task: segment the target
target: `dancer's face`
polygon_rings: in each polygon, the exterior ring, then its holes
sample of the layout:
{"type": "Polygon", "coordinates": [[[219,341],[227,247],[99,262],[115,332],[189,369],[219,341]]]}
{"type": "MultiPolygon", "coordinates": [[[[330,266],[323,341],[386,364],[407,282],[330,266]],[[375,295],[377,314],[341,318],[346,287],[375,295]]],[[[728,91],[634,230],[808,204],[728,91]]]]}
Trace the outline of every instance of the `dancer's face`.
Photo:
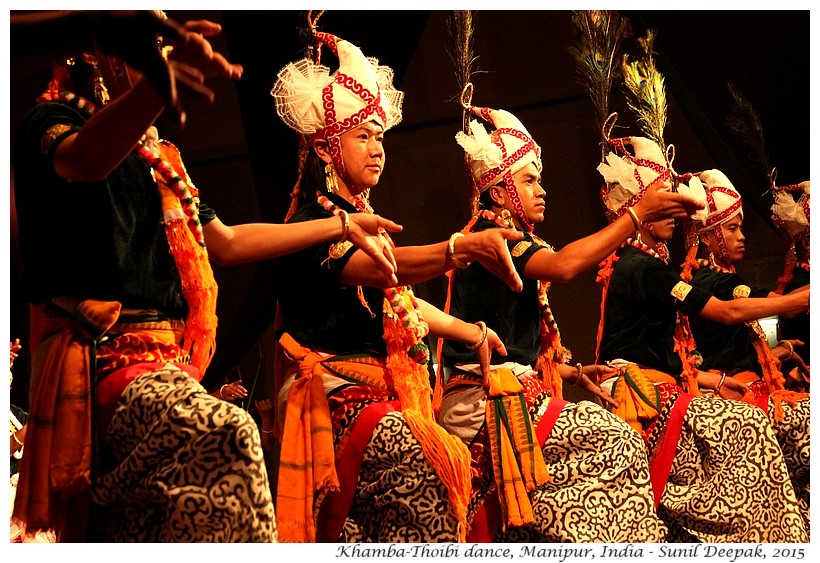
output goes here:
{"type": "MultiPolygon", "coordinates": [[[[369,121],[341,135],[341,151],[346,173],[359,192],[376,186],[384,169],[386,155],[383,147],[384,131],[382,127],[375,122],[369,121]]],[[[358,193],[351,193],[352,196],[358,193]]]]}
{"type": "MultiPolygon", "coordinates": [[[[544,221],[546,208],[545,199],[546,192],[541,185],[541,175],[534,163],[530,163],[512,175],[518,196],[520,200],[524,215],[528,222],[534,225],[544,221]]],[[[522,228],[518,215],[509,193],[502,183],[492,187],[494,199],[496,203],[510,212],[517,227],[522,228]]]]}
{"type": "MultiPolygon", "coordinates": [[[[742,230],[743,219],[739,212],[729,220],[715,229],[721,229],[727,254],[728,264],[722,264],[723,266],[728,267],[741,261],[745,255],[745,236],[742,230]]],[[[720,248],[719,240],[712,229],[700,237],[705,239],[716,260],[720,260],[724,258],[720,248]]]]}

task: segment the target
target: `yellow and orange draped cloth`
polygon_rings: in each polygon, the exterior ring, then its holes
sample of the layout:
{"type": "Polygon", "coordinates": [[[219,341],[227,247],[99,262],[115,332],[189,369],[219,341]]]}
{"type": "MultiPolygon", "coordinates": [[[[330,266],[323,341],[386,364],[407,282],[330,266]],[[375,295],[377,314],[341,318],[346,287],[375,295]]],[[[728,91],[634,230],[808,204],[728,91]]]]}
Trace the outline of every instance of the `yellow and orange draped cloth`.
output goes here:
{"type": "MultiPolygon", "coordinates": [[[[370,356],[329,356],[302,346],[285,333],[279,343],[291,361],[287,373],[299,372],[288,392],[277,487],[277,519],[280,542],[337,541],[355,491],[360,464],[374,428],[385,413],[399,409],[413,435],[418,439],[424,455],[449,493],[449,499],[461,525],[461,537],[466,539],[466,508],[469,497],[469,452],[460,440],[448,434],[433,420],[429,379],[426,367],[413,361],[407,354],[408,347],[397,339],[392,341],[396,348],[391,355],[391,339],[387,333],[388,359],[370,356]],[[354,383],[357,392],[350,394],[335,394],[329,403],[324,390],[325,373],[354,383]],[[343,427],[340,422],[356,418],[351,431],[334,437],[334,429],[343,427]]],[[[394,318],[385,316],[385,329],[395,322],[394,318]]]]}
{"type": "Polygon", "coordinates": [[[120,320],[121,303],[92,300],[55,299],[51,305],[31,305],[31,346],[36,352],[33,374],[26,454],[22,463],[13,517],[29,531],[54,528],[62,541],[83,541],[93,469],[92,395],[94,384],[102,382],[96,391],[95,402],[99,409],[97,421],[103,430],[124,388],[138,376],[168,362],[175,362],[199,381],[213,356],[216,325],[216,283],[203,245],[199,244],[182,209],[182,203],[169,184],[168,177],[187,176],[176,148],[167,144],[160,150],[165,160],[157,160],[165,174],[155,174],[160,193],[169,248],[177,266],[189,312],[186,322],[163,320],[145,322],[120,320]],[[102,346],[103,335],[108,337],[102,346]]]}
{"type": "MultiPolygon", "coordinates": [[[[57,530],[62,541],[81,541],[91,483],[94,472],[94,405],[98,406],[97,423],[102,429],[125,386],[139,374],[150,370],[151,366],[180,360],[184,355],[177,343],[181,332],[181,323],[162,322],[146,323],[120,323],[121,306],[119,302],[56,300],[55,305],[31,305],[32,347],[37,351],[34,359],[29,423],[27,427],[26,455],[22,459],[14,515],[29,531],[51,528],[57,530]],[[94,382],[102,380],[101,384],[94,390],[94,382]]],[[[199,380],[199,372],[187,365],[190,374],[199,380]]]]}
{"type": "Polygon", "coordinates": [[[661,371],[640,367],[631,363],[621,368],[607,380],[611,385],[611,395],[618,403],[618,407],[608,407],[612,412],[625,421],[642,436],[647,446],[649,458],[650,472],[656,509],[659,505],[676,455],[677,446],[689,404],[694,396],[683,391],[677,384],[675,378],[661,371]]]}
{"type": "MultiPolygon", "coordinates": [[[[479,419],[474,412],[457,414],[453,410],[445,425],[453,433],[456,426],[461,439],[470,442],[472,485],[472,496],[469,510],[471,525],[467,540],[471,542],[493,542],[497,534],[511,526],[521,526],[537,522],[529,494],[538,487],[550,481],[550,477],[541,448],[550,434],[567,401],[552,397],[544,381],[534,372],[522,379],[515,376],[511,367],[495,366],[491,370],[490,387],[479,419]],[[537,410],[537,421],[530,413],[537,410]],[[470,417],[462,421],[460,417],[466,415],[470,417]]],[[[482,377],[479,373],[455,368],[443,388],[444,401],[453,394],[460,396],[482,387],[482,377]]]]}
{"type": "Polygon", "coordinates": [[[486,407],[486,417],[494,477],[503,517],[502,530],[509,526],[519,526],[534,523],[535,519],[528,493],[549,480],[549,476],[535,431],[529,415],[523,387],[509,368],[492,369],[486,407]]]}

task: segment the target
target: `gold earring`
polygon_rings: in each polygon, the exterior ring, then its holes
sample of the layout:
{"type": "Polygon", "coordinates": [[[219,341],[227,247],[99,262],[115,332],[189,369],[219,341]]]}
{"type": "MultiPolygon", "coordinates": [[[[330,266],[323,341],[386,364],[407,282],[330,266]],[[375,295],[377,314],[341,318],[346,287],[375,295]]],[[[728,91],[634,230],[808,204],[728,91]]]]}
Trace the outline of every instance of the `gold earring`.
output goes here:
{"type": "Polygon", "coordinates": [[[512,221],[512,217],[511,213],[508,209],[504,208],[501,212],[500,215],[501,219],[507,223],[508,225],[512,226],[513,222],[512,221]]]}
{"type": "Polygon", "coordinates": [[[339,189],[336,175],[335,170],[332,164],[328,163],[325,168],[325,172],[326,188],[329,193],[338,193],[339,189]]]}
{"type": "Polygon", "coordinates": [[[105,106],[108,102],[110,98],[109,93],[106,87],[100,70],[96,63],[93,65],[94,95],[97,102],[100,106],[105,106]]]}

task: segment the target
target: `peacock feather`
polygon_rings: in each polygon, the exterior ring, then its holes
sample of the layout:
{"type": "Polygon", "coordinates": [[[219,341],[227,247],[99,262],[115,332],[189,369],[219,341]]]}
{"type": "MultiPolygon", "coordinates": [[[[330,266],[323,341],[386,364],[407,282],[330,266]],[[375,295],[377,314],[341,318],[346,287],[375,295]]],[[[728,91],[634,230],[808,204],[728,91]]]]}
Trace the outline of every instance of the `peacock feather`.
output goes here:
{"type": "Polygon", "coordinates": [[[663,138],[664,130],[667,123],[667,102],[665,92],[664,78],[655,66],[653,49],[656,36],[655,31],[647,30],[645,37],[637,38],[637,48],[633,55],[624,55],[622,65],[624,84],[627,90],[627,104],[636,116],[638,125],[646,136],[655,141],[665,153],[666,147],[663,138]]]}
{"type": "Polygon", "coordinates": [[[766,149],[762,123],[759,115],[749,100],[738,89],[728,82],[728,88],[733,104],[732,110],[726,118],[726,124],[730,131],[753,150],[755,158],[761,168],[763,174],[768,176],[772,169],[769,163],[768,153],[766,149]]]}
{"type": "Polygon", "coordinates": [[[615,80],[620,76],[620,54],[622,42],[631,35],[630,22],[613,11],[595,10],[580,10],[573,13],[572,20],[580,32],[577,45],[569,48],[570,53],[574,57],[579,80],[592,99],[596,113],[597,126],[600,130],[609,114],[610,94],[615,80]]]}

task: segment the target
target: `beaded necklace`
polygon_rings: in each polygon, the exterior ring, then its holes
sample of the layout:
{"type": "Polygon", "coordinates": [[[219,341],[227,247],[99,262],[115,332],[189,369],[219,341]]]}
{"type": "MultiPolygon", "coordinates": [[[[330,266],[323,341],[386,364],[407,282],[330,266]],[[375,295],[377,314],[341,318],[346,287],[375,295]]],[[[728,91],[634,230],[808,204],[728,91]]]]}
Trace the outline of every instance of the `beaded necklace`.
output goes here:
{"type": "Polygon", "coordinates": [[[668,248],[662,243],[658,243],[655,249],[651,248],[641,240],[630,238],[625,243],[652,256],[668,264],[669,258],[668,248]]]}
{"type": "MultiPolygon", "coordinates": [[[[195,201],[187,184],[180,176],[169,162],[159,156],[155,156],[143,139],[136,150],[137,156],[160,176],[179,199],[182,209],[186,216],[188,225],[198,244],[204,248],[205,244],[203,231],[195,201]]],[[[65,91],[58,96],[58,100],[83,111],[90,116],[96,112],[97,108],[94,104],[86,99],[71,92],[65,91]]]]}
{"type": "MultiPolygon", "coordinates": [[[[410,286],[399,286],[385,289],[385,296],[397,320],[398,326],[413,336],[415,344],[407,350],[407,354],[418,364],[426,365],[430,358],[429,349],[423,340],[429,332],[429,325],[424,319],[413,292],[410,286]]],[[[327,211],[336,216],[340,215],[341,209],[328,198],[320,192],[317,192],[317,202],[327,211]]],[[[386,232],[384,234],[392,248],[396,246],[386,232]]],[[[363,204],[364,212],[373,213],[369,205],[363,204]]],[[[359,291],[360,299],[367,308],[366,302],[364,302],[360,286],[359,291]]]]}
{"type": "Polygon", "coordinates": [[[726,274],[731,274],[735,273],[735,267],[727,268],[723,267],[717,264],[712,260],[700,258],[697,261],[699,267],[704,267],[708,268],[713,271],[726,274]]]}
{"type": "Polygon", "coordinates": [[[513,228],[514,226],[511,215],[506,216],[508,217],[503,217],[489,210],[485,209],[478,210],[477,216],[488,220],[492,221],[498,225],[503,228],[513,228]]]}

